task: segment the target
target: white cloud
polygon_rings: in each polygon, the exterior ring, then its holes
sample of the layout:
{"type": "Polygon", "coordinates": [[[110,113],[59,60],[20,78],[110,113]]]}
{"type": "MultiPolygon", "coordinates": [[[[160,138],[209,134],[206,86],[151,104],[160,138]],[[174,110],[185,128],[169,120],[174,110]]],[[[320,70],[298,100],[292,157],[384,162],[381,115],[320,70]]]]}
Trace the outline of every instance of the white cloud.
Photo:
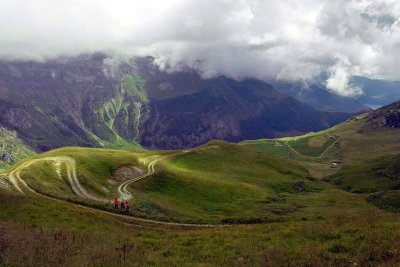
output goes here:
{"type": "Polygon", "coordinates": [[[400,2],[396,0],[282,0],[278,1],[270,0],[177,0],[169,1],[147,0],[57,0],[0,0],[0,57],[11,59],[42,59],[63,55],[71,55],[99,51],[125,55],[152,55],[157,58],[157,62],[171,70],[179,69],[184,64],[197,70],[206,77],[222,74],[236,78],[251,77],[267,79],[311,80],[323,73],[329,73],[327,84],[329,88],[339,94],[351,96],[359,93],[359,89],[351,86],[350,77],[355,74],[384,79],[400,79],[400,2]]]}
{"type": "Polygon", "coordinates": [[[351,64],[347,58],[339,54],[336,59],[336,64],[329,68],[330,77],[327,79],[326,84],[327,89],[332,91],[340,95],[351,97],[358,96],[362,94],[362,88],[351,83],[351,79],[353,75],[357,75],[357,72],[351,64]]]}

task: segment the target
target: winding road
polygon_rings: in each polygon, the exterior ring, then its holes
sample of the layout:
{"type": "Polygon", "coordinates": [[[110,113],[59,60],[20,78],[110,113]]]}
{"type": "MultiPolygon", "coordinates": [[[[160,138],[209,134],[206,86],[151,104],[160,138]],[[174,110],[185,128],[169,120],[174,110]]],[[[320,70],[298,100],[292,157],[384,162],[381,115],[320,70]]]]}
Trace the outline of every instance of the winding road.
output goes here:
{"type": "MultiPolygon", "coordinates": [[[[83,198],[103,202],[112,202],[109,200],[90,195],[82,186],[77,178],[76,169],[76,163],[74,159],[70,157],[64,157],[48,157],[35,159],[25,162],[14,169],[7,176],[0,176],[0,187],[7,190],[11,190],[11,185],[13,185],[17,191],[23,194],[25,192],[21,189],[21,185],[34,194],[43,197],[54,200],[61,203],[68,203],[86,210],[94,211],[100,213],[123,219],[129,220],[129,222],[121,221],[114,219],[120,223],[129,226],[153,229],[162,229],[155,227],[150,227],[146,224],[152,224],[158,226],[186,227],[193,228],[228,227],[233,225],[227,224],[193,224],[189,223],[167,222],[141,218],[129,215],[120,214],[91,207],[52,197],[38,192],[29,186],[21,177],[21,171],[35,163],[43,161],[51,161],[55,162],[57,178],[61,178],[61,167],[64,163],[66,167],[68,180],[75,195],[83,198]],[[147,225],[139,225],[135,223],[144,223],[147,225]]],[[[128,190],[128,186],[132,183],[149,176],[153,174],[155,171],[154,167],[157,162],[168,156],[164,156],[151,161],[148,166],[148,172],[144,174],[121,183],[118,188],[118,192],[122,197],[127,199],[132,198],[132,194],[128,190]]]]}
{"type": "MultiPolygon", "coordinates": [[[[322,158],[328,150],[332,147],[338,142],[344,138],[342,137],[341,137],[337,139],[331,144],[329,146],[323,150],[319,156],[310,156],[304,155],[299,152],[295,149],[286,141],[287,142],[280,141],[281,143],[285,145],[296,154],[301,157],[308,158],[322,158]]],[[[243,142],[238,144],[239,145],[245,146],[248,145],[256,145],[260,143],[247,142],[243,142]]],[[[272,140],[266,140],[264,143],[271,141],[272,140]]]]}
{"type": "Polygon", "coordinates": [[[164,157],[161,157],[150,162],[150,163],[148,166],[148,172],[144,174],[134,178],[128,180],[120,184],[118,188],[118,193],[119,193],[121,198],[124,199],[128,200],[132,198],[132,194],[127,189],[129,185],[139,180],[149,176],[153,174],[155,172],[154,167],[155,164],[164,157]]]}
{"type": "Polygon", "coordinates": [[[344,138],[342,137],[341,137],[337,139],[331,144],[326,148],[323,150],[319,156],[310,156],[304,155],[300,153],[296,150],[287,142],[285,144],[295,153],[299,156],[309,158],[322,158],[326,152],[338,142],[342,139],[344,138]]]}
{"type": "Polygon", "coordinates": [[[74,159],[70,157],[46,157],[44,158],[34,159],[26,162],[20,165],[10,172],[8,176],[9,180],[20,193],[24,193],[20,186],[21,184],[31,192],[35,192],[21,177],[21,171],[35,163],[43,161],[51,161],[55,162],[57,167],[56,172],[59,178],[61,174],[61,165],[65,163],[67,173],[67,177],[72,190],[75,195],[79,197],[101,202],[110,202],[110,200],[94,196],[88,193],[83,187],[80,183],[77,177],[76,170],[76,163],[74,159]]]}

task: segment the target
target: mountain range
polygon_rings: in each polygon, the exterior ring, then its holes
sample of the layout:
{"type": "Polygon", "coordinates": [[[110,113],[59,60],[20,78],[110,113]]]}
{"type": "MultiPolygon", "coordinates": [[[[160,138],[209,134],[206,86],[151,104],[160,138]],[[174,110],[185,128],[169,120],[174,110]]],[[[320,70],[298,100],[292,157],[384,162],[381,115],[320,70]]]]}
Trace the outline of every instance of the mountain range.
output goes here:
{"type": "Polygon", "coordinates": [[[246,79],[239,81],[222,76],[209,79],[204,79],[194,71],[189,69],[170,73],[161,70],[153,64],[154,59],[149,57],[126,61],[114,61],[102,54],[94,54],[68,58],[59,58],[43,62],[25,61],[0,61],[0,126],[15,132],[24,142],[37,151],[45,151],[59,147],[68,146],[103,147],[136,149],[141,147],[167,149],[177,149],[193,147],[213,139],[222,139],[228,141],[237,141],[267,137],[277,137],[300,134],[327,128],[365,110],[364,106],[357,104],[345,109],[323,109],[277,91],[268,83],[254,79],[246,79]]]}

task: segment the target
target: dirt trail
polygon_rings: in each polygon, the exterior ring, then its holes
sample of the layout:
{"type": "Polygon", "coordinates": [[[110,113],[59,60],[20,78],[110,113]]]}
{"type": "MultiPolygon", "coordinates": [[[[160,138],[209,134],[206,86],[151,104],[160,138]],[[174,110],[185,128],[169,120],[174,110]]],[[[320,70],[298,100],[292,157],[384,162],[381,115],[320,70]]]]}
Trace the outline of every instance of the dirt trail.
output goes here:
{"type": "Polygon", "coordinates": [[[118,190],[118,192],[121,198],[127,200],[128,200],[132,198],[132,194],[127,189],[129,185],[139,180],[149,176],[153,174],[155,170],[154,169],[154,165],[160,160],[165,157],[161,157],[152,161],[148,166],[148,172],[144,174],[134,178],[126,181],[119,185],[118,190]]]}
{"type": "Polygon", "coordinates": [[[344,138],[342,137],[340,137],[331,144],[325,149],[322,152],[319,156],[309,156],[301,154],[296,150],[287,142],[285,144],[295,153],[299,156],[309,158],[322,158],[326,152],[338,142],[342,139],[344,138]]]}
{"type": "Polygon", "coordinates": [[[109,215],[113,217],[120,218],[128,220],[128,222],[121,221],[115,220],[125,225],[135,227],[152,229],[159,230],[164,230],[165,226],[179,227],[190,228],[222,228],[236,226],[242,224],[195,224],[189,223],[167,222],[142,218],[133,216],[116,213],[110,211],[102,210],[94,208],[80,204],[69,202],[70,201],[60,199],[46,195],[33,191],[33,193],[39,196],[47,198],[62,203],[71,204],[82,209],[96,212],[109,215]],[[163,226],[164,228],[160,228],[152,227],[141,225],[134,224],[133,222],[142,223],[159,226],[163,226]]]}
{"type": "MultiPolygon", "coordinates": [[[[132,198],[132,194],[128,191],[128,186],[133,183],[144,178],[152,175],[155,171],[154,167],[157,162],[162,159],[170,156],[177,155],[175,154],[171,154],[166,156],[160,157],[150,162],[148,166],[148,172],[144,174],[134,178],[126,181],[119,185],[118,190],[118,192],[121,198],[124,199],[128,200],[132,198]]],[[[216,145],[213,145],[209,146],[198,149],[198,150],[215,149],[220,147],[216,145]]],[[[184,150],[179,153],[188,153],[192,150],[184,150]]]]}
{"type": "MultiPolygon", "coordinates": [[[[74,159],[69,157],[62,157],[49,157],[31,160],[24,163],[19,166],[13,170],[9,174],[9,180],[19,192],[24,193],[22,189],[20,188],[20,184],[24,185],[29,191],[35,191],[27,185],[25,181],[21,178],[20,174],[22,170],[38,162],[45,161],[53,161],[59,166],[64,163],[66,167],[67,173],[67,177],[72,190],[75,195],[79,197],[97,201],[104,202],[110,202],[110,200],[94,196],[88,193],[82,186],[79,181],[77,177],[76,170],[76,164],[74,159]]],[[[60,170],[57,168],[55,173],[59,174],[60,170]]]]}
{"type": "MultiPolygon", "coordinates": [[[[193,224],[189,223],[167,222],[136,217],[129,215],[125,215],[90,207],[54,197],[48,196],[34,190],[22,179],[20,174],[22,170],[30,166],[35,163],[42,161],[52,161],[56,162],[56,173],[58,168],[61,168],[62,163],[66,164],[67,170],[67,175],[72,189],[75,194],[83,198],[104,202],[111,202],[109,200],[92,196],[81,186],[76,174],[76,165],[75,160],[69,157],[45,157],[47,158],[36,159],[25,162],[13,170],[8,175],[8,180],[2,181],[0,178],[0,186],[4,185],[5,188],[10,182],[19,192],[24,193],[20,186],[21,185],[34,194],[43,197],[62,203],[66,203],[73,205],[82,209],[96,212],[127,220],[129,222],[120,221],[113,218],[115,220],[127,226],[152,229],[158,230],[162,230],[166,227],[193,228],[221,228],[235,226],[230,224],[193,224]],[[156,227],[149,226],[147,225],[153,225],[156,227]]],[[[118,187],[118,191],[121,195],[128,196],[132,196],[130,192],[127,189],[129,184],[151,175],[155,172],[154,166],[159,160],[172,155],[166,155],[168,156],[160,157],[150,162],[147,173],[138,177],[129,180],[123,183],[118,187]]],[[[202,149],[214,148],[218,148],[218,146],[212,146],[202,149]]]]}
{"type": "MultiPolygon", "coordinates": [[[[301,157],[310,158],[322,158],[329,149],[342,139],[344,138],[342,137],[341,137],[336,140],[323,151],[322,152],[319,156],[310,156],[304,155],[299,152],[295,149],[287,142],[282,142],[281,140],[281,143],[285,145],[296,154],[301,157]]],[[[256,145],[259,143],[245,142],[244,142],[237,144],[242,146],[249,145],[256,145]]],[[[268,140],[264,142],[266,143],[270,141],[271,140],[268,140]]]]}

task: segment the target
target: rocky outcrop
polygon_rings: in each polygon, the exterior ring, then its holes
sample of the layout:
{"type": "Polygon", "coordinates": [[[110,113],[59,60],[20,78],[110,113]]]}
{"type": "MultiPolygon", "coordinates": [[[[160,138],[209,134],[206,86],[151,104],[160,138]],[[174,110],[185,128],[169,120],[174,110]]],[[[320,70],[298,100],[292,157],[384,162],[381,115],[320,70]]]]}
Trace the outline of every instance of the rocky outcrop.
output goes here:
{"type": "Polygon", "coordinates": [[[11,154],[7,153],[5,153],[1,155],[0,153],[0,161],[2,161],[8,164],[12,164],[13,162],[11,154]]]}
{"type": "Polygon", "coordinates": [[[384,107],[378,109],[370,114],[367,119],[368,119],[369,126],[375,129],[384,127],[389,128],[400,128],[400,101],[399,101],[384,107]]]}
{"type": "Polygon", "coordinates": [[[120,182],[128,180],[139,176],[144,173],[144,170],[132,165],[128,166],[124,166],[117,169],[116,169],[108,179],[111,183],[116,182],[120,182]]]}
{"type": "Polygon", "coordinates": [[[23,141],[18,138],[16,132],[9,131],[1,126],[0,128],[0,163],[5,163],[6,165],[10,165],[24,158],[34,155],[33,150],[26,145],[23,141]]]}

